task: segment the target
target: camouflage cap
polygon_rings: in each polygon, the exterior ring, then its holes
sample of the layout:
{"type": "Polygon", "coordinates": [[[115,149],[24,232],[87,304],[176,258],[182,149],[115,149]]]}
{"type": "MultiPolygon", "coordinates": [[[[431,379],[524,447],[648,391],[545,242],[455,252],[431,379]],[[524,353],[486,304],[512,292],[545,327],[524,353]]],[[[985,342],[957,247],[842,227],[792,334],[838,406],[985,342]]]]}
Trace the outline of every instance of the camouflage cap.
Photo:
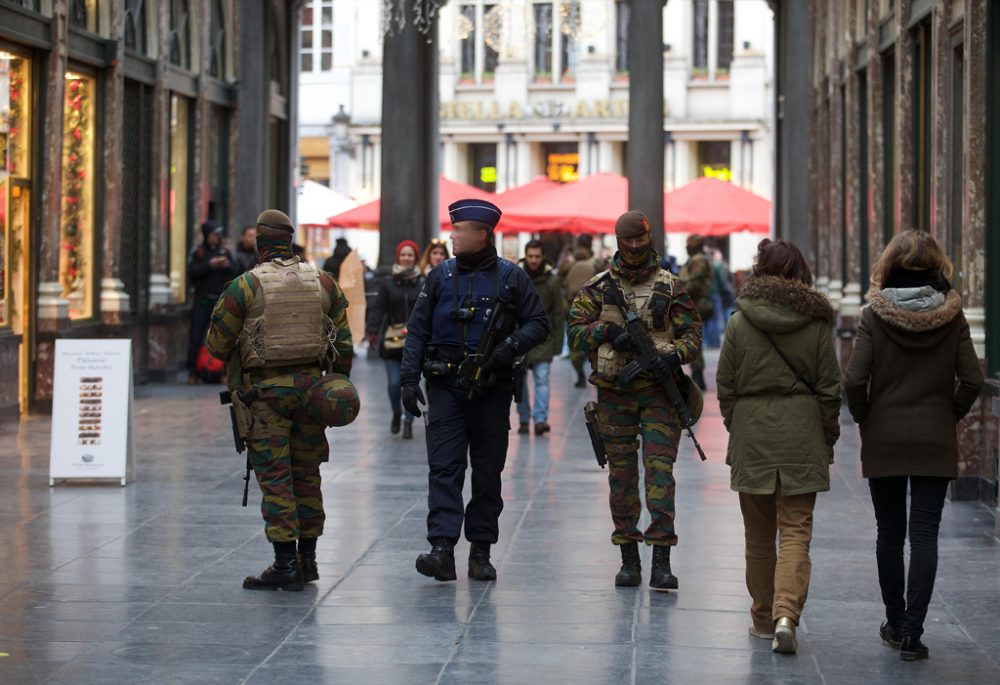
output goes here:
{"type": "Polygon", "coordinates": [[[651,229],[649,220],[644,213],[638,210],[632,210],[623,214],[617,219],[615,227],[616,239],[624,239],[639,238],[646,234],[651,229]]]}
{"type": "Polygon", "coordinates": [[[289,233],[294,232],[294,228],[290,219],[286,214],[278,210],[268,209],[262,212],[258,217],[256,224],[258,227],[262,226],[278,230],[288,231],[289,233]]]}
{"type": "Polygon", "coordinates": [[[345,426],[353,422],[359,412],[360,404],[358,391],[345,374],[330,374],[322,377],[306,391],[305,398],[308,411],[314,420],[328,427],[334,427],[345,426]]]}

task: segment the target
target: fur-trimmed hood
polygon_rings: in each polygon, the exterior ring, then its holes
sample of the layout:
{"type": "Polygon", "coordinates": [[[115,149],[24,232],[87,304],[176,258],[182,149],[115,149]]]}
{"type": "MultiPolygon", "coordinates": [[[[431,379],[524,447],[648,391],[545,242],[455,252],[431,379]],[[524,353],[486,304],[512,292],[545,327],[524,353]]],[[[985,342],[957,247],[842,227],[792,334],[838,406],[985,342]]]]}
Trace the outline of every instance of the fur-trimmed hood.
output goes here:
{"type": "Polygon", "coordinates": [[[955,290],[949,290],[945,295],[943,304],[927,311],[914,311],[900,305],[885,291],[873,289],[868,293],[869,308],[876,317],[887,326],[905,333],[929,334],[945,327],[962,313],[962,303],[960,295],[955,290]]]}
{"type": "Polygon", "coordinates": [[[797,280],[765,275],[752,275],[744,282],[740,290],[737,302],[738,307],[754,326],[768,331],[780,333],[794,331],[817,319],[832,323],[836,317],[836,313],[825,295],[797,280]]]}

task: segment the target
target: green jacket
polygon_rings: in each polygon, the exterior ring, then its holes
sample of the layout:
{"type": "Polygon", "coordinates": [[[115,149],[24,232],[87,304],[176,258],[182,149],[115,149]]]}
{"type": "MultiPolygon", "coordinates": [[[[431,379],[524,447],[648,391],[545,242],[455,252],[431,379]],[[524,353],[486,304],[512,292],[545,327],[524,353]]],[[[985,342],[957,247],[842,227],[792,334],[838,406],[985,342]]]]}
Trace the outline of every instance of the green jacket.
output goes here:
{"type": "Polygon", "coordinates": [[[833,460],[833,447],[840,435],[841,373],[835,352],[832,325],[835,314],[826,297],[798,281],[769,276],[753,276],[745,282],[737,302],[738,310],[728,323],[718,365],[717,384],[721,413],[730,435],[726,461],[731,467],[731,489],[750,494],[772,494],[780,484],[780,493],[790,495],[830,490],[829,467],[833,460]],[[800,381],[775,349],[766,332],[799,374],[800,381]]]}
{"type": "MultiPolygon", "coordinates": [[[[562,352],[565,329],[565,321],[563,291],[556,272],[552,266],[546,263],[541,274],[535,275],[528,273],[540,298],[549,323],[549,334],[544,342],[530,349],[527,353],[525,359],[528,364],[535,364],[541,362],[550,362],[562,352]]],[[[524,269],[525,263],[522,259],[519,265],[524,269]]]]}

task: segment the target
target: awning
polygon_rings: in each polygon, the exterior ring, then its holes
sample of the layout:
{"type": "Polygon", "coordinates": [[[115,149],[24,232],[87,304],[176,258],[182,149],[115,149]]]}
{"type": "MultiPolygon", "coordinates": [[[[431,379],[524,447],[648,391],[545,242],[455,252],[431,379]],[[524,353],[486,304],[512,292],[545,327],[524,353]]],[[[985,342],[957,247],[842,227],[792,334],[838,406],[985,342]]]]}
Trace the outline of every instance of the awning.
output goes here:
{"type": "Polygon", "coordinates": [[[305,180],[297,193],[297,223],[299,227],[328,227],[327,219],[332,214],[344,212],[358,205],[355,201],[337,192],[326,186],[311,180],[305,180]]]}
{"type": "Polygon", "coordinates": [[[702,177],[666,195],[666,231],[673,233],[694,233],[706,236],[723,236],[742,231],[766,234],[770,232],[771,214],[771,202],[731,183],[708,177],[702,177]]]}
{"type": "MultiPolygon", "coordinates": [[[[575,233],[613,233],[616,219],[628,209],[628,182],[625,177],[612,173],[597,173],[538,195],[501,207],[504,213],[497,232],[524,232],[565,231],[575,233]]],[[[503,194],[498,199],[503,200],[503,194]]]]}

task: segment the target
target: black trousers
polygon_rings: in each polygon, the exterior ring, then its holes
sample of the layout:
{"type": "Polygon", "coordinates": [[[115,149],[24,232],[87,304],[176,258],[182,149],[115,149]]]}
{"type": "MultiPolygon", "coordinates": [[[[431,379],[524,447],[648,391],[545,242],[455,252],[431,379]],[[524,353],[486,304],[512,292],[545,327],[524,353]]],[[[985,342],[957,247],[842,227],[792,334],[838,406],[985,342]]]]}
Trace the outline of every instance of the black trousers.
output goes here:
{"type": "Polygon", "coordinates": [[[903,634],[919,638],[923,632],[923,626],[934,587],[938,558],[938,532],[949,479],[938,477],[901,476],[868,479],[877,522],[876,554],[880,586],[888,623],[903,634]],[[910,553],[909,574],[907,579],[904,567],[904,544],[909,523],[910,553]],[[909,522],[907,520],[907,484],[910,488],[909,522]]]}
{"type": "Polygon", "coordinates": [[[477,394],[470,400],[466,391],[449,381],[436,380],[428,383],[428,404],[426,438],[429,464],[428,539],[446,538],[455,543],[460,537],[464,522],[465,538],[471,542],[493,544],[498,540],[498,520],[503,507],[501,491],[501,474],[505,464],[510,426],[509,418],[512,395],[509,389],[493,389],[477,394]],[[462,502],[466,470],[471,461],[471,497],[467,505],[462,502]]]}
{"type": "Polygon", "coordinates": [[[206,335],[210,326],[211,317],[216,301],[210,298],[196,297],[192,305],[190,324],[188,352],[187,357],[187,369],[189,375],[194,375],[196,371],[196,366],[199,350],[205,342],[206,335]]]}

